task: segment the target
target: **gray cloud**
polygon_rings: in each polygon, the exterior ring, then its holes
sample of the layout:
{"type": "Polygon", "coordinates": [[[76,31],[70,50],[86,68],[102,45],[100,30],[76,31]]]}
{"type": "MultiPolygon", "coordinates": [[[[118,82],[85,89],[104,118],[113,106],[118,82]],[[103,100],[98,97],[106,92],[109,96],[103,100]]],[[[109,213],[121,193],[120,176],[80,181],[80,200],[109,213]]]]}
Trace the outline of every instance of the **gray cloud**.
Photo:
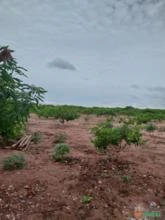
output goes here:
{"type": "Polygon", "coordinates": [[[29,69],[29,82],[41,85],[48,90],[45,100],[76,104],[98,104],[106,103],[110,105],[130,105],[134,104],[141,106],[165,106],[164,90],[163,86],[158,86],[165,82],[165,65],[164,61],[165,49],[165,0],[88,0],[80,1],[72,0],[68,1],[64,0],[49,0],[45,1],[37,0],[22,1],[20,0],[0,0],[0,24],[1,30],[0,39],[1,45],[9,45],[16,51],[15,55],[21,65],[29,69]],[[65,77],[65,74],[54,74],[58,71],[63,72],[62,70],[70,71],[70,77],[65,77]],[[80,74],[74,73],[77,68],[80,74]],[[62,58],[56,59],[55,54],[62,58]],[[145,85],[154,85],[147,87],[145,85]],[[46,65],[44,61],[46,58],[46,65]]]}
{"type": "Polygon", "coordinates": [[[151,92],[158,93],[163,93],[165,97],[165,86],[150,86],[152,87],[148,87],[147,90],[151,92]]]}
{"type": "Polygon", "coordinates": [[[65,70],[69,70],[74,71],[76,70],[76,67],[68,61],[65,60],[61,58],[57,58],[55,59],[48,64],[48,66],[54,68],[52,67],[57,68],[65,70]]]}
{"type": "Polygon", "coordinates": [[[19,22],[23,31],[28,29],[30,32],[33,28],[37,33],[41,32],[47,34],[54,33],[59,34],[82,33],[91,33],[109,30],[110,27],[123,26],[131,26],[133,27],[140,26],[144,28],[148,27],[148,29],[155,29],[164,28],[165,24],[165,0],[99,0],[91,1],[87,0],[81,1],[70,0],[69,3],[64,0],[53,0],[45,1],[41,4],[40,0],[32,0],[26,1],[17,0],[15,4],[12,0],[1,1],[0,14],[0,26],[7,25],[13,30],[14,30],[13,24],[19,22]],[[11,15],[6,17],[4,23],[4,16],[9,13],[11,15]],[[26,10],[27,8],[31,8],[31,10],[26,10]],[[37,28],[41,25],[41,29],[37,28]],[[21,22],[19,21],[21,16],[21,22]],[[25,25],[21,25],[22,22],[25,25]]]}
{"type": "Polygon", "coordinates": [[[136,84],[132,84],[131,87],[135,89],[139,89],[140,87],[140,86],[136,84]]]}

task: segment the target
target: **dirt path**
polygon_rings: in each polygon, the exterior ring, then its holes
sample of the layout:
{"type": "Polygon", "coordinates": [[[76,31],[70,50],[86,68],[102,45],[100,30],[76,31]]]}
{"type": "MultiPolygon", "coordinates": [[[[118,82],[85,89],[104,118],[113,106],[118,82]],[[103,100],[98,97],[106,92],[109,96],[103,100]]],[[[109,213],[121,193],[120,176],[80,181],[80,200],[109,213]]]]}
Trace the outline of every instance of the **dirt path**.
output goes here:
{"type": "Polygon", "coordinates": [[[143,206],[145,210],[156,211],[161,211],[162,217],[158,219],[165,219],[165,143],[165,132],[160,134],[155,132],[156,137],[147,133],[142,136],[149,140],[139,147],[131,146],[127,147],[123,152],[117,153],[111,149],[105,154],[99,154],[91,143],[91,134],[90,129],[105,118],[90,116],[87,120],[83,117],[77,120],[63,124],[51,119],[40,119],[33,115],[29,121],[28,129],[28,133],[32,133],[36,131],[40,131],[42,135],[42,139],[40,143],[32,145],[30,152],[24,154],[28,162],[27,168],[16,171],[3,171],[2,166],[3,159],[7,156],[18,151],[4,150],[0,149],[0,220],[10,219],[21,220],[78,220],[124,220],[133,217],[134,208],[139,205],[143,206]],[[51,155],[54,144],[53,143],[55,134],[61,132],[67,134],[67,142],[71,148],[71,155],[72,161],[67,164],[56,163],[51,160],[51,155]],[[82,195],[88,195],[92,197],[92,201],[87,205],[82,203],[82,195]],[[130,177],[128,182],[124,180],[125,176],[130,177]]]}

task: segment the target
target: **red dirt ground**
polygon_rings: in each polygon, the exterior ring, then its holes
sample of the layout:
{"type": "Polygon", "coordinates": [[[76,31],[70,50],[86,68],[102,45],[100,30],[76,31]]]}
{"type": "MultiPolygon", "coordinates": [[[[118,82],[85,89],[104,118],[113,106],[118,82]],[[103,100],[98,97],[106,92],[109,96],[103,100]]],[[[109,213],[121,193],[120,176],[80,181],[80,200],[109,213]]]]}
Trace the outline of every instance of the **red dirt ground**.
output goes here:
{"type": "MultiPolygon", "coordinates": [[[[92,135],[90,129],[105,119],[100,117],[89,116],[88,121],[83,115],[80,119],[62,124],[52,119],[40,119],[33,115],[29,121],[28,130],[29,135],[38,130],[42,135],[42,139],[40,143],[31,145],[31,150],[27,153],[23,153],[28,163],[25,169],[13,171],[3,171],[3,159],[9,155],[20,152],[12,150],[0,149],[0,220],[85,220],[124,220],[133,218],[134,212],[134,208],[140,205],[147,211],[160,211],[162,216],[160,219],[165,219],[165,132],[160,132],[156,131],[151,134],[144,132],[143,137],[146,140],[142,146],[129,146],[119,153],[110,147],[106,154],[98,153],[91,142],[92,135]],[[54,144],[53,143],[55,134],[60,132],[67,134],[67,142],[71,148],[70,156],[71,160],[66,164],[52,161],[51,155],[54,144]],[[83,204],[82,199],[82,195],[88,195],[92,197],[92,201],[88,204],[83,204]],[[128,183],[124,182],[122,177],[126,175],[131,179],[128,183]]],[[[159,126],[164,126],[162,121],[159,126]]]]}

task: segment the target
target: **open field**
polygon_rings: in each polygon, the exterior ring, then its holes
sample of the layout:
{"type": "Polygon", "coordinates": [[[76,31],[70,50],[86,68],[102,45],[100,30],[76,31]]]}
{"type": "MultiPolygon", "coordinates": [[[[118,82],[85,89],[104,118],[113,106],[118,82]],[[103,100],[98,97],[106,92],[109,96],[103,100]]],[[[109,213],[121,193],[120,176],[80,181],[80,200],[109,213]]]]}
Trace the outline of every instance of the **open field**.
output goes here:
{"type": "Polygon", "coordinates": [[[117,151],[117,147],[113,147],[109,146],[106,153],[102,153],[97,150],[91,142],[92,134],[90,129],[94,127],[99,123],[105,121],[106,116],[82,115],[76,120],[67,122],[63,124],[56,120],[51,118],[45,119],[32,114],[27,127],[27,133],[31,134],[35,132],[40,132],[41,136],[39,143],[31,144],[30,149],[27,153],[9,149],[0,149],[0,219],[41,220],[54,220],[58,219],[75,220],[85,219],[90,220],[123,220],[133,217],[134,213],[134,208],[139,205],[143,206],[145,210],[156,211],[160,211],[162,216],[160,219],[164,219],[165,213],[165,174],[164,170],[165,164],[165,131],[164,133],[165,122],[161,121],[156,123],[158,129],[152,132],[143,131],[143,143],[138,146],[132,145],[126,146],[123,150],[117,151]],[[70,147],[69,159],[65,163],[52,161],[52,157],[55,135],[63,132],[66,136],[66,142],[70,147]],[[3,170],[3,161],[9,154],[20,153],[24,155],[28,165],[23,169],[19,170],[7,171],[3,170]]]}

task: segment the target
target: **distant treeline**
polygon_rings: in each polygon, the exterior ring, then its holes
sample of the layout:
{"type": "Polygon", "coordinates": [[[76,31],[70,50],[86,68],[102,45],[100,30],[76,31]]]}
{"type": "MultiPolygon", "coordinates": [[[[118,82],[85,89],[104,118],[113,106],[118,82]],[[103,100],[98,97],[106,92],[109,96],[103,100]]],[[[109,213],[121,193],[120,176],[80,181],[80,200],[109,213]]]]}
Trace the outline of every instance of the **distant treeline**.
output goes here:
{"type": "Polygon", "coordinates": [[[88,107],[69,105],[39,105],[39,106],[36,110],[32,110],[40,117],[55,117],[58,111],[59,112],[73,112],[79,114],[92,114],[98,116],[116,116],[120,115],[133,116],[139,124],[142,123],[146,123],[153,120],[165,120],[165,110],[163,109],[148,109],[150,108],[143,109],[135,108],[131,106],[123,107],[125,108],[119,107],[110,108],[108,107],[88,107]]]}

